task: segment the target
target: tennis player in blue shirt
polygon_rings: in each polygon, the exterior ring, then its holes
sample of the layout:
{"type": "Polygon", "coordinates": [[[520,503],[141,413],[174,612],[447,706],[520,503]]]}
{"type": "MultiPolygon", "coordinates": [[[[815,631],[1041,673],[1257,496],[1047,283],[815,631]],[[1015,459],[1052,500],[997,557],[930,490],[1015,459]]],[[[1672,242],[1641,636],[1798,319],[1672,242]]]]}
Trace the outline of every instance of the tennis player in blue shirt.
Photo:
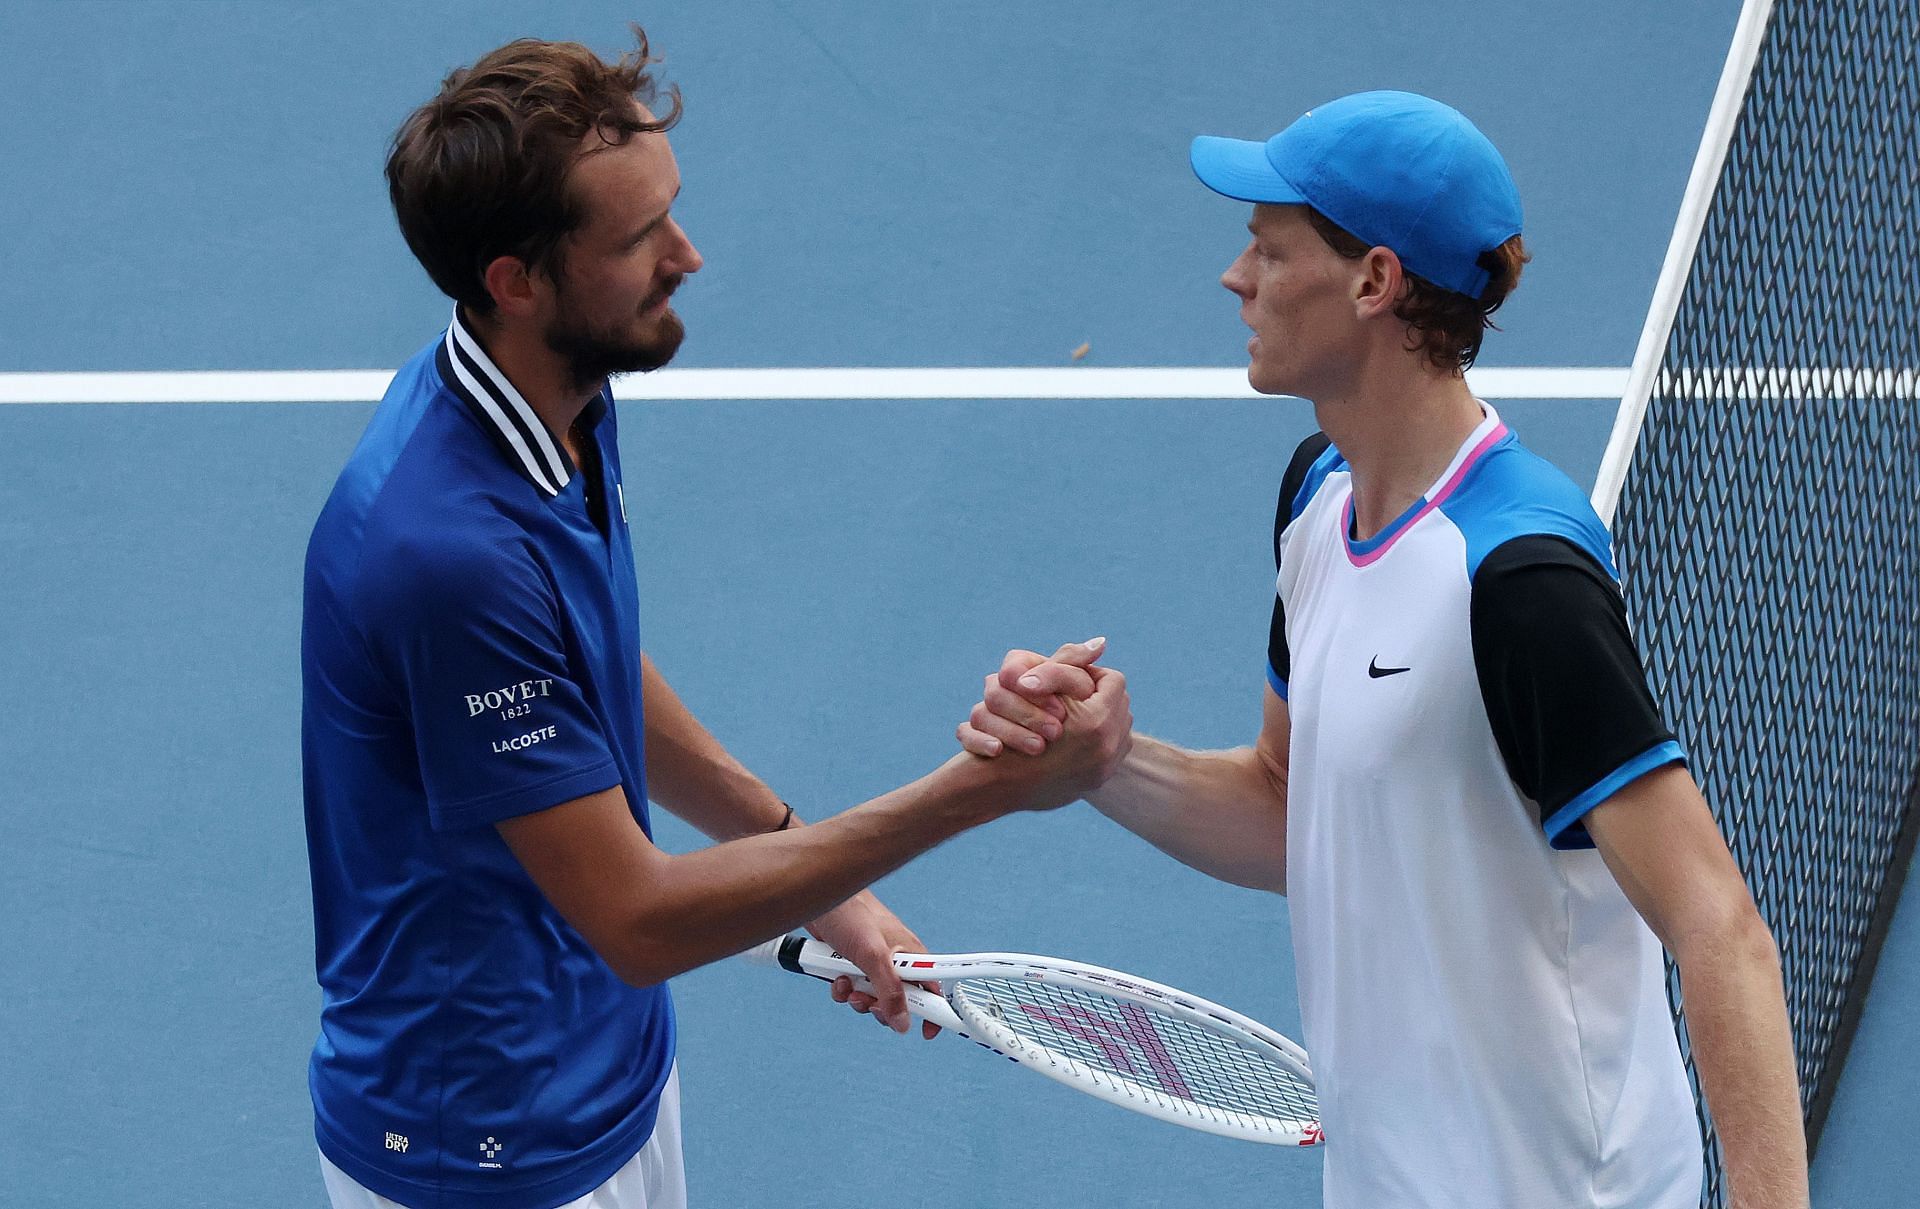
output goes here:
{"type": "Polygon", "coordinates": [[[393,205],[410,249],[455,305],[452,323],[399,372],[340,477],[313,531],[306,567],[303,641],[305,798],[323,1020],[309,1070],[324,1177],[335,1209],[398,1205],[502,1209],[677,1209],[684,1204],[669,977],[803,924],[868,971],[876,996],[837,983],[834,997],[906,1031],[904,996],[887,956],[924,945],[863,886],[945,838],[1012,810],[1049,808],[1077,798],[1116,766],[1130,737],[1123,678],[1102,672],[1100,690],[1063,720],[1045,757],[993,762],[962,754],[916,782],[811,827],[725,752],[640,653],[636,580],[608,375],[666,365],[683,335],[669,298],[702,259],[670,212],[680,181],[666,133],[680,112],[677,93],[660,116],[642,34],[638,51],[611,66],[576,44],[517,41],[454,73],[396,134],[386,169],[393,205]],[[649,840],[649,797],[723,842],[690,855],[665,855],[649,840]]]}

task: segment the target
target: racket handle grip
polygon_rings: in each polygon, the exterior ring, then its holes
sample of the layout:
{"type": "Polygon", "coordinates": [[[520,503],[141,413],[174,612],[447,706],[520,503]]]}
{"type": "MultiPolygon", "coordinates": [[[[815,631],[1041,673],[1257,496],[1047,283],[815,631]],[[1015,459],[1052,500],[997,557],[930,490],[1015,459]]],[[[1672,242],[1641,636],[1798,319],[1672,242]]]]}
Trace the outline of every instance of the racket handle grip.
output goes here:
{"type": "Polygon", "coordinates": [[[759,965],[776,966],[780,964],[779,956],[782,945],[788,941],[791,937],[782,935],[755,946],[738,955],[742,959],[759,965]]]}
{"type": "Polygon", "coordinates": [[[831,947],[797,931],[768,941],[739,954],[741,958],[758,964],[779,966],[789,971],[829,981],[842,975],[858,979],[863,976],[859,967],[834,951],[831,947]]]}
{"type": "MultiPolygon", "coordinates": [[[[795,933],[768,940],[740,954],[741,958],[757,964],[775,966],[829,981],[839,973],[853,978],[855,990],[871,993],[873,988],[856,966],[835,954],[829,947],[812,940],[802,933],[795,933]]],[[[905,988],[908,1009],[912,1015],[962,1036],[967,1036],[966,1028],[943,996],[909,983],[905,988]]]]}

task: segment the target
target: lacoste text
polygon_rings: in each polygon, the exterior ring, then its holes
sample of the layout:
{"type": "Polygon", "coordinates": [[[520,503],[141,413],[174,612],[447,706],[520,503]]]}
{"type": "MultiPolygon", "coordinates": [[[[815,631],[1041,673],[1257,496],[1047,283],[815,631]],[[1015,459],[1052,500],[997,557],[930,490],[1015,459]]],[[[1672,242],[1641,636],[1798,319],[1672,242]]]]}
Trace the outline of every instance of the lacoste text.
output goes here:
{"type": "Polygon", "coordinates": [[[497,753],[522,750],[539,743],[556,737],[556,727],[548,726],[508,740],[493,742],[493,750],[497,753]]]}

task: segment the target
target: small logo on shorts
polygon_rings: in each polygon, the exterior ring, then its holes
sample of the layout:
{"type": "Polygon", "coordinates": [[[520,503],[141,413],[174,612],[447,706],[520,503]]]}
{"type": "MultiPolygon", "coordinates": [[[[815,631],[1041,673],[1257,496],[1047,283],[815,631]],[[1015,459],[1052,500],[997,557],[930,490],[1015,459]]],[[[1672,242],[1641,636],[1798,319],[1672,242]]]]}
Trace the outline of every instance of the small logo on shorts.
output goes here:
{"type": "Polygon", "coordinates": [[[406,1136],[391,1132],[385,1132],[385,1149],[405,1154],[409,1146],[409,1140],[406,1136]]]}
{"type": "Polygon", "coordinates": [[[500,1143],[494,1137],[488,1137],[480,1148],[484,1160],[479,1164],[482,1168],[499,1169],[502,1165],[494,1160],[500,1155],[504,1148],[504,1143],[500,1143]]]}

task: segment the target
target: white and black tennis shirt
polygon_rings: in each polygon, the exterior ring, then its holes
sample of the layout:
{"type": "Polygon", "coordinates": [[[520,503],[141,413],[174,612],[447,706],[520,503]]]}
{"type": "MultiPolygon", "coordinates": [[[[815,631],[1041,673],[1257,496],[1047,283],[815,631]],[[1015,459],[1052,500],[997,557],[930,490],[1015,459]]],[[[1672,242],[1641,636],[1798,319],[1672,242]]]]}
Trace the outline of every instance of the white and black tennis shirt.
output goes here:
{"type": "Polygon", "coordinates": [[[1287,869],[1303,1026],[1324,1109],[1326,1209],[1692,1209],[1698,1202],[1703,1160],[1694,1109],[1668,1010],[1660,947],[1585,836],[1584,815],[1639,775],[1685,758],[1654,704],[1628,631],[1605,530],[1573,483],[1520,445],[1490,408],[1443,475],[1415,505],[1368,541],[1354,539],[1350,468],[1324,435],[1302,444],[1285,477],[1276,518],[1277,593],[1268,675],[1292,714],[1287,869]]]}

